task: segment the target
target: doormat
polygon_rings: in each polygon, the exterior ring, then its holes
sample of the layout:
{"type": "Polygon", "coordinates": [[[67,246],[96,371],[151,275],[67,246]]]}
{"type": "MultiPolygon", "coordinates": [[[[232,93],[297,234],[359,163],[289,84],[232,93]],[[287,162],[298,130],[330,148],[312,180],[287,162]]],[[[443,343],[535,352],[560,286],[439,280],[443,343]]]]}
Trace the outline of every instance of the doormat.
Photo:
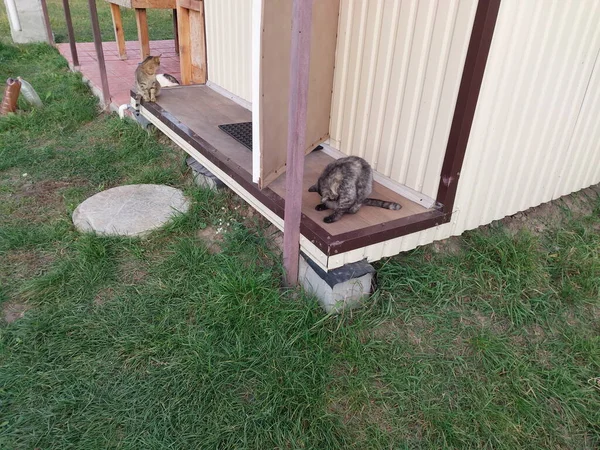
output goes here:
{"type": "Polygon", "coordinates": [[[245,122],[241,123],[225,124],[219,126],[220,129],[235,139],[251,151],[252,151],[252,122],[245,122]]]}

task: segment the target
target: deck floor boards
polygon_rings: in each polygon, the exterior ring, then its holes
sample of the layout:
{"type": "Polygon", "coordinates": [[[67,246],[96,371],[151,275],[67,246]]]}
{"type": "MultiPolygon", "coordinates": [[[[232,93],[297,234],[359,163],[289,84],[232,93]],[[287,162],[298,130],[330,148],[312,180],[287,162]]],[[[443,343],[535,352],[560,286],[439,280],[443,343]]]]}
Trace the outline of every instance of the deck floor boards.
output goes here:
{"type": "MultiPolygon", "coordinates": [[[[252,190],[258,191],[258,187],[252,181],[252,152],[222,130],[217,127],[225,123],[247,122],[252,120],[252,112],[206,86],[182,86],[163,89],[158,100],[158,108],[148,105],[149,108],[156,108],[160,120],[185,131],[187,141],[197,148],[216,153],[220,161],[227,166],[226,173],[236,172],[247,184],[252,184],[252,190]]],[[[382,185],[374,181],[374,190],[369,197],[396,202],[402,204],[402,209],[397,211],[365,206],[356,214],[345,214],[341,220],[332,224],[327,224],[322,221],[331,212],[325,211],[316,211],[315,206],[321,201],[317,193],[308,193],[308,188],[315,183],[324,167],[334,159],[324,152],[315,151],[306,156],[304,173],[302,217],[303,225],[323,236],[325,240],[341,240],[360,235],[366,237],[385,229],[389,236],[390,228],[403,227],[409,222],[423,220],[433,221],[432,214],[435,210],[425,208],[382,185]]],[[[281,205],[285,196],[285,173],[260,192],[264,199],[274,200],[269,208],[282,217],[281,205]]]]}

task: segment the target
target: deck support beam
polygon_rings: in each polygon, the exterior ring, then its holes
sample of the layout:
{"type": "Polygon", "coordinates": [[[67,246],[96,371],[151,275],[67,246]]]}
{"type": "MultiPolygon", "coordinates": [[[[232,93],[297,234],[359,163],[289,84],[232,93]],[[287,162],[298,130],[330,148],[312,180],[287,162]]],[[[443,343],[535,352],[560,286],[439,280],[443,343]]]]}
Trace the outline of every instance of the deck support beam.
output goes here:
{"type": "Polygon", "coordinates": [[[310,43],[311,37],[313,0],[293,0],[290,70],[290,82],[287,151],[286,188],[284,220],[284,244],[283,259],[286,277],[285,281],[288,286],[294,286],[298,283],[300,239],[300,231],[305,147],[310,59],[310,43]]]}

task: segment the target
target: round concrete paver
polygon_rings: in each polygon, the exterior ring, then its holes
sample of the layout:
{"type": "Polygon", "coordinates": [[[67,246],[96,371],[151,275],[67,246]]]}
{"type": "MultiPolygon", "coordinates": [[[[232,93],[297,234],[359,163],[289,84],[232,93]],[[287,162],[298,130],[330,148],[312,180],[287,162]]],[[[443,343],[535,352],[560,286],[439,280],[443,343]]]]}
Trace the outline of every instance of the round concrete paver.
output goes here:
{"type": "Polygon", "coordinates": [[[161,185],[140,184],[116,187],[99,193],[89,198],[80,204],[73,213],[73,223],[78,230],[84,232],[93,232],[103,235],[142,236],[160,227],[166,223],[176,214],[186,212],[189,208],[189,203],[181,191],[171,187],[161,185]]]}

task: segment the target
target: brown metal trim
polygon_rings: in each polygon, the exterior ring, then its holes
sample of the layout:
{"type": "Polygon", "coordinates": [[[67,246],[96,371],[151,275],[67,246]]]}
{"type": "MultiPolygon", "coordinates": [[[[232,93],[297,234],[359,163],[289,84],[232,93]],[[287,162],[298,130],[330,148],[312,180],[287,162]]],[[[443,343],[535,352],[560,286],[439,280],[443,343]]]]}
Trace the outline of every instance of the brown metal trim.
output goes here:
{"type": "Polygon", "coordinates": [[[443,212],[451,214],[454,203],[467,145],[484,74],[501,0],[479,0],[475,16],[455,109],[440,177],[440,182],[437,195],[437,202],[441,204],[443,212]]]}
{"type": "Polygon", "coordinates": [[[98,16],[95,0],[88,0],[91,21],[95,47],[99,68],[101,78],[103,98],[105,108],[108,109],[111,103],[111,100],[104,56],[98,16]]]}
{"type": "Polygon", "coordinates": [[[62,0],[63,6],[68,35],[70,48],[73,64],[75,66],[79,66],[78,53],[77,54],[76,42],[70,9],[69,0],[62,0]]]}
{"type": "Polygon", "coordinates": [[[405,217],[379,225],[370,226],[362,229],[333,236],[334,242],[330,242],[327,254],[331,255],[349,251],[403,236],[430,228],[449,222],[450,215],[437,210],[431,210],[421,213],[405,217]]]}
{"type": "MultiPolygon", "coordinates": [[[[360,248],[440,225],[450,220],[450,215],[437,210],[432,210],[426,212],[388,222],[384,224],[371,226],[360,230],[336,235],[331,235],[312,219],[302,213],[300,230],[302,235],[308,239],[324,253],[329,256],[360,248]]],[[[245,189],[251,195],[281,218],[284,219],[284,199],[267,187],[261,190],[252,180],[252,176],[245,169],[223,156],[217,149],[159,105],[155,103],[147,103],[140,99],[143,107],[220,169],[228,175],[245,189]]],[[[136,93],[131,91],[130,95],[135,99],[136,93]]]]}

